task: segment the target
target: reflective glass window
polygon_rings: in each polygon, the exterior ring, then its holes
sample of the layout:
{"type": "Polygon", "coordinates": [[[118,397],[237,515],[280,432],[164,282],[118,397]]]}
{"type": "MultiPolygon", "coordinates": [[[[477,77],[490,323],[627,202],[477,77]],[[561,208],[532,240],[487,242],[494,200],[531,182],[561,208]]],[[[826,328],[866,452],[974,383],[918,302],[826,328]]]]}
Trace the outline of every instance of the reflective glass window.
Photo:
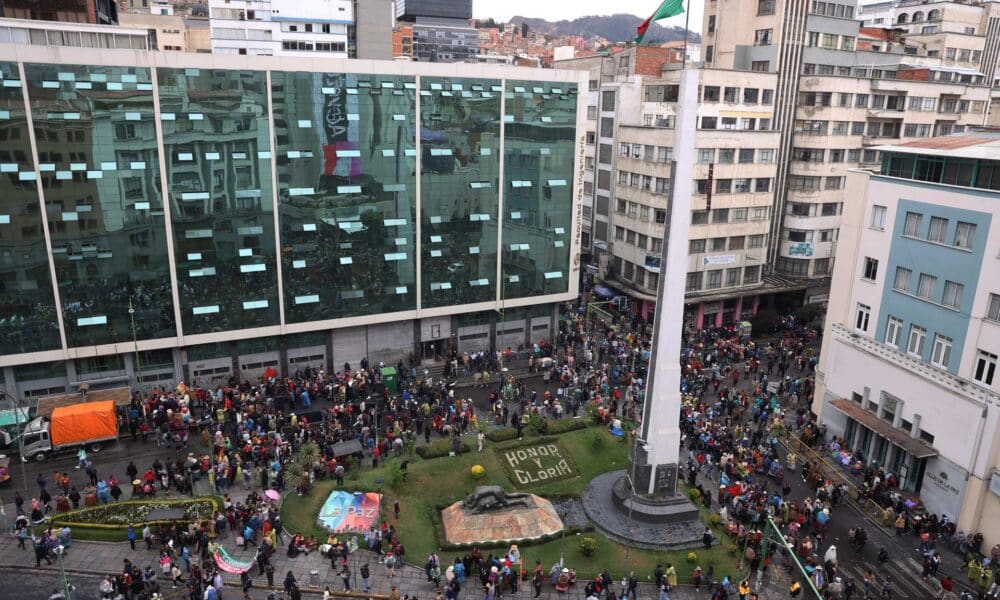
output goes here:
{"type": "Polygon", "coordinates": [[[420,106],[421,130],[421,281],[422,307],[427,308],[496,300],[497,261],[500,112],[500,81],[491,80],[421,77],[420,106]]]}
{"type": "Polygon", "coordinates": [[[157,73],[178,286],[183,332],[188,335],[279,324],[279,312],[266,76],[262,71],[191,69],[157,69],[157,73]]]}
{"type": "MultiPolygon", "coordinates": [[[[44,235],[41,209],[35,179],[35,162],[32,154],[19,72],[16,63],[0,62],[0,353],[9,354],[56,349],[61,345],[49,261],[44,235]]],[[[44,172],[43,179],[54,176],[53,172],[44,172]]]]}
{"type": "Polygon", "coordinates": [[[505,84],[505,157],[502,244],[502,276],[504,281],[503,298],[525,297],[567,292],[569,283],[572,219],[574,159],[577,98],[575,85],[507,80],[505,84]]]}
{"type": "Polygon", "coordinates": [[[152,87],[149,68],[25,64],[38,153],[53,255],[68,345],[72,347],[164,337],[176,336],[168,260],[165,222],[159,185],[158,156],[152,87]],[[134,331],[129,311],[130,301],[135,310],[134,331]]]}
{"type": "Polygon", "coordinates": [[[281,254],[286,322],[298,322],[409,310],[416,308],[415,171],[415,89],[413,78],[394,76],[296,72],[271,72],[281,237],[281,254]]]}

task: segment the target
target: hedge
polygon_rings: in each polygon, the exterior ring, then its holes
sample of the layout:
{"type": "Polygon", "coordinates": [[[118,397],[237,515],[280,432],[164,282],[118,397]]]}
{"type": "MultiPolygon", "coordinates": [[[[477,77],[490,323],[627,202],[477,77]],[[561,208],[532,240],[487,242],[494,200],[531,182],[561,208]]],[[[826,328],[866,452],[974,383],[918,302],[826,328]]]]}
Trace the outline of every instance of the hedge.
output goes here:
{"type": "Polygon", "coordinates": [[[485,434],[487,439],[493,442],[502,442],[511,440],[517,438],[517,428],[507,427],[500,429],[494,429],[489,431],[485,434]]]}
{"type": "Polygon", "coordinates": [[[188,518],[189,521],[211,521],[216,511],[220,510],[221,502],[214,495],[195,498],[128,500],[79,509],[56,515],[52,517],[50,522],[52,526],[60,527],[67,526],[75,528],[125,531],[130,523],[137,528],[147,524],[156,525],[168,524],[173,521],[144,521],[138,518],[133,522],[120,524],[85,521],[80,519],[91,513],[112,512],[119,516],[124,513],[128,513],[130,507],[145,505],[159,506],[166,505],[210,505],[210,512],[203,519],[188,518]]]}
{"type": "MultiPolygon", "coordinates": [[[[564,418],[553,420],[547,420],[544,435],[550,435],[568,432],[587,428],[591,425],[586,418],[564,418]]],[[[492,429],[486,433],[486,438],[491,441],[496,442],[501,442],[511,440],[517,437],[517,428],[509,427],[498,429],[492,429]]],[[[525,427],[522,432],[522,436],[529,436],[534,434],[526,427],[525,427]]]]}
{"type": "MultiPolygon", "coordinates": [[[[450,438],[436,441],[426,445],[416,447],[416,453],[422,458],[427,459],[438,458],[451,455],[449,454],[453,452],[452,441],[450,438]]],[[[470,447],[466,442],[462,441],[460,445],[460,453],[467,453],[471,451],[470,447]]]]}

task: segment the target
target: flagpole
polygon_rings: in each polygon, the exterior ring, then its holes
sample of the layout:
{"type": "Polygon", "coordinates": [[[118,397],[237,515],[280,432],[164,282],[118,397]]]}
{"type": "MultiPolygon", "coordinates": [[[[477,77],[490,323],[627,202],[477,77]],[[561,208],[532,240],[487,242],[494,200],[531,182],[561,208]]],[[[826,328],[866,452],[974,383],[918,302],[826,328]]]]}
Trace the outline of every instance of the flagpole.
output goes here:
{"type": "Polygon", "coordinates": [[[684,45],[683,47],[682,66],[682,71],[686,68],[688,45],[689,33],[689,29],[690,7],[691,0],[689,0],[688,5],[685,11],[684,45]]]}

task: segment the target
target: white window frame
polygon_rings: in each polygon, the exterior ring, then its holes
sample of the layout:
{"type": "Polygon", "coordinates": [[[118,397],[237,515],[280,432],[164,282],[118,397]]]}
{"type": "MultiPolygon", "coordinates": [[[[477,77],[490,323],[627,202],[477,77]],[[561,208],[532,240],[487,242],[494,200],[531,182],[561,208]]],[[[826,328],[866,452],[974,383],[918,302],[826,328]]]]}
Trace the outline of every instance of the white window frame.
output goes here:
{"type": "Polygon", "coordinates": [[[893,285],[893,289],[901,292],[909,293],[910,284],[912,279],[912,270],[898,265],[894,276],[893,285]]]}
{"type": "Polygon", "coordinates": [[[899,348],[899,340],[903,326],[903,321],[893,316],[888,316],[886,331],[884,340],[886,344],[899,348]]]}
{"type": "Polygon", "coordinates": [[[922,353],[926,342],[927,331],[925,328],[915,325],[911,325],[908,340],[906,352],[912,356],[918,357],[922,357],[922,353]]]}
{"type": "Polygon", "coordinates": [[[997,355],[980,349],[977,353],[976,361],[972,376],[974,380],[987,385],[992,385],[995,377],[998,359],[997,355]]]}
{"type": "Polygon", "coordinates": [[[1000,322],[1000,294],[992,293],[989,296],[988,307],[986,315],[986,319],[996,322],[1000,322]]]}
{"type": "Polygon", "coordinates": [[[905,216],[903,235],[909,237],[919,237],[920,229],[922,220],[922,216],[920,213],[912,212],[907,212],[905,216]]]}
{"type": "Polygon", "coordinates": [[[935,333],[931,357],[931,363],[936,366],[947,369],[950,358],[950,353],[952,348],[953,342],[952,338],[935,333]]]}
{"type": "Polygon", "coordinates": [[[864,267],[862,275],[862,279],[868,281],[875,282],[877,278],[879,263],[878,259],[870,257],[865,257],[864,262],[864,267]]]}
{"type": "Polygon", "coordinates": [[[971,245],[975,235],[976,228],[976,224],[960,221],[958,221],[956,227],[954,241],[954,246],[963,249],[971,249],[971,245]]]}
{"type": "Polygon", "coordinates": [[[964,285],[946,279],[942,299],[942,305],[950,308],[957,309],[961,306],[962,298],[964,291],[964,285]]]}
{"type": "Polygon", "coordinates": [[[857,303],[857,310],[855,322],[855,330],[862,332],[867,332],[871,315],[871,306],[861,303],[857,303]]]}
{"type": "Polygon", "coordinates": [[[930,300],[933,298],[933,293],[936,286],[937,277],[921,272],[918,278],[918,283],[916,295],[921,299],[930,300]]]}
{"type": "Polygon", "coordinates": [[[887,212],[887,207],[880,205],[873,205],[871,219],[870,227],[881,231],[885,229],[885,220],[887,212]]]}

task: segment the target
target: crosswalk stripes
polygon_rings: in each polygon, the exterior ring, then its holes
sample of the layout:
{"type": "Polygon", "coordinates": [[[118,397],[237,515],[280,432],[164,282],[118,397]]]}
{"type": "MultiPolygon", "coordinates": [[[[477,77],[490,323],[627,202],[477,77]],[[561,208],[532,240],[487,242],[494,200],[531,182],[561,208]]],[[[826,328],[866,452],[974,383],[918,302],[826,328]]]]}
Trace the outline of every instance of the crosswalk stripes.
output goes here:
{"type": "MultiPolygon", "coordinates": [[[[930,581],[925,582],[920,577],[920,565],[911,566],[898,559],[893,558],[878,568],[873,568],[876,581],[872,596],[878,598],[887,575],[891,575],[892,581],[893,599],[908,598],[922,600],[939,597],[940,588],[930,581]]],[[[863,597],[864,576],[867,567],[857,564],[850,565],[842,564],[839,568],[841,574],[854,579],[860,597],[863,597]]],[[[911,558],[905,560],[915,563],[911,558]]]]}

